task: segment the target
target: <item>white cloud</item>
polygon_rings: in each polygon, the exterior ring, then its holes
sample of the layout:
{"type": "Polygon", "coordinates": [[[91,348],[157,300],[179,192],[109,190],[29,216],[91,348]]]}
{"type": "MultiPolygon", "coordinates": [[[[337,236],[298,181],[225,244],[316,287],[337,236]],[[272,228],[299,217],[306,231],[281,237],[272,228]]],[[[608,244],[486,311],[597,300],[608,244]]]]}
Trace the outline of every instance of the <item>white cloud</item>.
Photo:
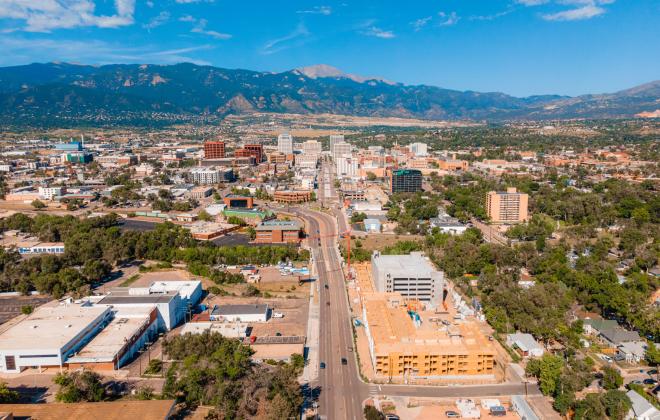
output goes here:
{"type": "Polygon", "coordinates": [[[332,8],[329,6],[316,6],[311,9],[305,10],[300,10],[295,13],[302,14],[319,14],[327,16],[332,14],[332,8]]]}
{"type": "Polygon", "coordinates": [[[49,32],[56,29],[64,29],[88,26],[92,26],[104,28],[115,28],[134,24],[135,0],[114,0],[116,15],[95,15],[95,4],[93,0],[4,0],[0,2],[0,19],[5,18],[20,20],[25,22],[23,30],[31,32],[49,32]]]}
{"type": "Polygon", "coordinates": [[[366,30],[362,32],[364,35],[385,39],[391,39],[396,37],[396,36],[393,31],[389,30],[384,30],[375,26],[371,26],[366,30]]]}
{"type": "Polygon", "coordinates": [[[457,12],[450,12],[449,14],[442,12],[438,12],[438,16],[443,19],[439,24],[441,26],[451,26],[457,24],[460,19],[460,17],[455,13],[457,12]]]}
{"type": "Polygon", "coordinates": [[[142,25],[144,29],[152,29],[162,25],[169,21],[170,17],[170,13],[166,11],[162,11],[160,14],[154,17],[147,23],[142,25]]]}
{"type": "Polygon", "coordinates": [[[426,17],[420,18],[410,23],[413,27],[416,32],[419,31],[425,26],[432,20],[432,16],[428,16],[426,17]]]}
{"type": "Polygon", "coordinates": [[[542,19],[549,21],[570,21],[591,19],[592,18],[603,14],[607,11],[605,9],[594,4],[590,4],[584,6],[555,13],[542,15],[542,19]]]}
{"type": "Polygon", "coordinates": [[[205,2],[210,3],[214,2],[214,0],[175,0],[176,3],[181,4],[189,4],[205,2]]]}
{"type": "Polygon", "coordinates": [[[226,40],[231,38],[233,36],[230,34],[217,32],[217,31],[205,29],[208,23],[207,19],[199,19],[196,24],[191,30],[191,32],[205,35],[210,36],[216,39],[226,40]]]}
{"type": "Polygon", "coordinates": [[[516,3],[526,6],[536,6],[548,3],[549,0],[516,0],[516,3]]]}
{"type": "MultiPolygon", "coordinates": [[[[548,21],[565,21],[586,20],[604,14],[607,10],[600,6],[608,5],[613,3],[617,0],[554,0],[554,4],[565,6],[572,6],[573,8],[552,13],[541,14],[541,18],[548,21]]],[[[516,0],[516,3],[526,6],[538,6],[550,3],[550,0],[516,0]]]]}
{"type": "Polygon", "coordinates": [[[309,37],[310,33],[301,21],[292,32],[282,37],[269,40],[263,46],[260,51],[262,54],[269,55],[297,46],[301,45],[305,42],[305,38],[309,37]]]}
{"type": "Polygon", "coordinates": [[[183,15],[185,16],[181,16],[178,20],[182,22],[196,22],[197,19],[194,17],[190,15],[183,15]]]}
{"type": "Polygon", "coordinates": [[[469,17],[468,19],[472,21],[476,20],[477,21],[491,21],[507,15],[515,11],[514,10],[513,8],[507,10],[489,15],[474,15],[469,17]]]}
{"type": "Polygon", "coordinates": [[[64,40],[42,39],[29,39],[11,36],[0,36],[0,49],[6,54],[0,55],[0,65],[14,65],[35,62],[60,61],[96,64],[135,63],[171,64],[183,62],[189,62],[202,65],[210,64],[208,62],[190,55],[195,52],[214,49],[213,45],[206,44],[178,49],[163,50],[153,45],[127,47],[123,44],[118,44],[97,40],[84,40],[68,39],[64,40]]]}

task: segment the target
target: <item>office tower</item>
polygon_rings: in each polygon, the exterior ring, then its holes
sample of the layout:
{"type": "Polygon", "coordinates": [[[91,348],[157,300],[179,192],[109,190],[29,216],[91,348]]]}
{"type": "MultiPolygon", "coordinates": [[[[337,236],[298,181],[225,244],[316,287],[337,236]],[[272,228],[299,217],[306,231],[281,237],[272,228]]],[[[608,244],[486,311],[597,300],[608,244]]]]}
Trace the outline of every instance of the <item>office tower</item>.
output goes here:
{"type": "Polygon", "coordinates": [[[332,149],[331,149],[333,160],[337,160],[341,157],[351,156],[352,152],[352,145],[348,143],[344,142],[340,142],[334,144],[332,149]]]}
{"type": "Polygon", "coordinates": [[[399,169],[397,170],[393,170],[390,175],[390,190],[392,193],[403,192],[418,192],[422,190],[422,176],[421,171],[412,169],[399,169]]]}
{"type": "Polygon", "coordinates": [[[411,153],[412,153],[416,156],[427,156],[428,154],[428,148],[427,144],[423,143],[413,143],[409,145],[409,149],[411,153]]]}

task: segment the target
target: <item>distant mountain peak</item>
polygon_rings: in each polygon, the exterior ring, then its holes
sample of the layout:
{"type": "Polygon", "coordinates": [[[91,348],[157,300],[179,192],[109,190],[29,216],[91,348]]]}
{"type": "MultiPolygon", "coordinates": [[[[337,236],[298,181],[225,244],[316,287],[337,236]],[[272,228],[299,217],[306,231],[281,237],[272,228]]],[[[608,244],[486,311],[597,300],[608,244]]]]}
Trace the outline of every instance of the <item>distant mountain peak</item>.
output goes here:
{"type": "Polygon", "coordinates": [[[309,78],[313,79],[322,78],[346,78],[359,83],[363,83],[369,81],[379,81],[388,84],[394,85],[395,83],[379,77],[367,77],[354,74],[346,73],[339,69],[333,66],[325,64],[318,64],[297,68],[293,70],[296,73],[304,75],[309,78]]]}

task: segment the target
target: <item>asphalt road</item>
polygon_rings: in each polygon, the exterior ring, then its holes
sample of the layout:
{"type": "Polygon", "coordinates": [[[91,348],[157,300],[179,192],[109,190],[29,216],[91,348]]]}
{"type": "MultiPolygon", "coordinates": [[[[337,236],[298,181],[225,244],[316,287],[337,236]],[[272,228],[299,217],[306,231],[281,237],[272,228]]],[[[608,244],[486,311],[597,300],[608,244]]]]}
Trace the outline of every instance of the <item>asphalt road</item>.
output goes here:
{"type": "Polygon", "coordinates": [[[319,200],[326,207],[333,208],[334,217],[328,214],[303,208],[292,208],[292,212],[296,213],[306,221],[309,235],[309,246],[315,249],[320,297],[320,324],[319,361],[325,363],[325,369],[319,369],[319,378],[308,386],[315,390],[313,394],[318,404],[318,412],[322,419],[363,419],[362,402],[371,395],[423,397],[475,397],[498,396],[521,394],[537,395],[541,393],[535,384],[510,383],[470,386],[414,386],[365,384],[360,378],[356,357],[353,347],[353,337],[348,305],[348,298],[340,262],[336,249],[338,230],[336,217],[342,217],[336,209],[339,202],[333,185],[334,175],[329,165],[325,165],[320,172],[319,189],[319,200]],[[347,364],[342,364],[342,358],[346,358],[347,364]]]}

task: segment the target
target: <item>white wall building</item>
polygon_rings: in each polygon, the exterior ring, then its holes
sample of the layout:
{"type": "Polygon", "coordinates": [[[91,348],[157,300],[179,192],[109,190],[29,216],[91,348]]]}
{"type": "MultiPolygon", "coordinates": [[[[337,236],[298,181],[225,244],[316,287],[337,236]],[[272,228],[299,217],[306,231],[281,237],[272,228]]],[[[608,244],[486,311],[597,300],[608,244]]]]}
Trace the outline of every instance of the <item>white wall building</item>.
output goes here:
{"type": "Polygon", "coordinates": [[[413,143],[409,145],[409,149],[411,153],[415,154],[415,156],[419,156],[423,157],[428,155],[428,148],[427,144],[417,142],[419,143],[413,143]]]}
{"type": "Polygon", "coordinates": [[[380,292],[399,292],[405,298],[435,303],[439,303],[442,298],[442,290],[444,286],[444,273],[435,269],[430,261],[419,252],[413,252],[409,255],[382,255],[376,251],[371,257],[372,270],[375,287],[380,292]]]}
{"type": "Polygon", "coordinates": [[[223,305],[215,307],[210,314],[211,321],[234,322],[245,322],[249,323],[254,322],[265,322],[269,320],[270,310],[268,304],[238,304],[236,305],[223,305]]]}
{"type": "Polygon", "coordinates": [[[70,356],[86,345],[112,318],[112,312],[110,308],[90,305],[86,303],[77,305],[69,300],[56,305],[39,307],[31,314],[0,334],[0,372],[11,373],[17,373],[26,368],[32,367],[36,368],[62,366],[70,356]]]}
{"type": "Polygon", "coordinates": [[[351,156],[352,152],[352,145],[348,143],[344,142],[340,142],[333,145],[331,150],[332,156],[335,161],[341,157],[351,156]]]}
{"type": "Polygon", "coordinates": [[[342,143],[346,142],[345,141],[344,135],[339,134],[337,135],[330,135],[329,138],[329,148],[330,152],[332,152],[334,148],[335,144],[342,143]]]}
{"type": "Polygon", "coordinates": [[[311,155],[320,156],[322,152],[322,144],[319,142],[315,140],[309,140],[302,143],[302,154],[305,155],[311,155]]]}
{"type": "Polygon", "coordinates": [[[338,177],[356,177],[358,174],[358,161],[356,158],[343,156],[338,158],[335,160],[336,166],[336,172],[338,177]]]}
{"type": "Polygon", "coordinates": [[[65,187],[39,187],[38,191],[40,198],[47,200],[53,200],[54,197],[60,196],[67,192],[65,187]]]}
{"type": "Polygon", "coordinates": [[[278,136],[277,145],[277,151],[286,155],[293,154],[293,140],[292,136],[288,133],[283,133],[278,136]]]}

